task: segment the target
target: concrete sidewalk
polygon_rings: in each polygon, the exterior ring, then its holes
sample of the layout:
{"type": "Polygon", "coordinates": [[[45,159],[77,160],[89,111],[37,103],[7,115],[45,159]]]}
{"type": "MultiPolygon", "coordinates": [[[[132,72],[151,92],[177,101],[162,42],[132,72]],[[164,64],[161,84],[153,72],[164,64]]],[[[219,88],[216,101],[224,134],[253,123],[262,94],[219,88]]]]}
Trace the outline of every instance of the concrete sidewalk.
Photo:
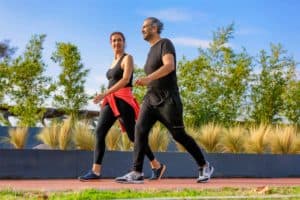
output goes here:
{"type": "Polygon", "coordinates": [[[99,181],[87,182],[81,182],[75,179],[62,179],[40,180],[0,180],[0,190],[10,189],[15,190],[38,191],[66,191],[75,190],[75,191],[87,189],[112,190],[130,189],[143,190],[169,190],[192,189],[217,188],[229,187],[242,188],[248,188],[250,187],[255,188],[266,187],[264,186],[273,187],[300,186],[300,178],[235,178],[227,179],[215,178],[206,183],[196,183],[196,179],[162,179],[158,181],[153,181],[145,180],[145,184],[123,184],[117,183],[112,179],[103,179],[99,181]]]}

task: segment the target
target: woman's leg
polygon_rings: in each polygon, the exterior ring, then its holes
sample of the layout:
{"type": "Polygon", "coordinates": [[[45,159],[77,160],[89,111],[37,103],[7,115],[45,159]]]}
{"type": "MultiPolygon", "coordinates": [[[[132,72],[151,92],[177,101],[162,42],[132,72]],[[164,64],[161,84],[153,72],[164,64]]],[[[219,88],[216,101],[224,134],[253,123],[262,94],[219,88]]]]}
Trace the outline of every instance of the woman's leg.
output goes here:
{"type": "Polygon", "coordinates": [[[94,160],[92,168],[92,170],[88,172],[84,175],[79,177],[80,182],[81,181],[87,181],[96,180],[100,179],[101,169],[102,162],[105,150],[105,138],[109,130],[116,120],[116,117],[114,117],[113,113],[109,105],[106,105],[101,109],[99,117],[97,126],[95,130],[95,134],[96,138],[94,153],[94,160]]]}
{"type": "Polygon", "coordinates": [[[101,110],[97,126],[95,130],[96,141],[94,153],[94,159],[93,168],[92,170],[96,173],[101,173],[101,166],[104,155],[105,149],[105,142],[106,134],[107,136],[109,130],[117,119],[114,115],[109,105],[105,105],[101,110]]]}

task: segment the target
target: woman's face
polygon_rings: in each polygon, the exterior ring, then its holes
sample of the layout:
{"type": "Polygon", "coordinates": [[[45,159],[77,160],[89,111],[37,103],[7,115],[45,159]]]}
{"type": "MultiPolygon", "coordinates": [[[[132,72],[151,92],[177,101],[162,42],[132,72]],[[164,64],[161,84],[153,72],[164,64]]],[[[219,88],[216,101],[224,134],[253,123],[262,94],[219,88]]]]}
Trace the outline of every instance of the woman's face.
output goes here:
{"type": "Polygon", "coordinates": [[[115,34],[111,36],[111,40],[110,40],[112,48],[115,52],[119,52],[124,51],[124,48],[125,44],[123,39],[121,35],[119,34],[115,34]]]}

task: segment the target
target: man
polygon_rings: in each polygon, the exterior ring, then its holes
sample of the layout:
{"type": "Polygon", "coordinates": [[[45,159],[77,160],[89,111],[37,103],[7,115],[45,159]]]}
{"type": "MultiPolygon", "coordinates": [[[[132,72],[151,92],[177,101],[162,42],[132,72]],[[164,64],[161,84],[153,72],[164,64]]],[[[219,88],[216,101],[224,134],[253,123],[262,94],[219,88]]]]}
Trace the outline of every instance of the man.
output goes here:
{"type": "MultiPolygon", "coordinates": [[[[147,75],[147,76],[136,79],[136,84],[140,86],[147,86],[147,90],[138,118],[135,129],[134,156],[134,164],[133,171],[121,177],[116,177],[116,182],[123,183],[143,183],[144,178],[142,174],[145,149],[148,143],[148,136],[153,125],[158,121],[165,125],[176,141],[186,148],[186,150],[190,153],[197,163],[199,167],[199,176],[196,182],[205,182],[209,180],[214,169],[205,159],[200,149],[196,143],[185,131],[183,121],[183,115],[182,105],[177,84],[176,69],[176,56],[175,49],[171,41],[160,37],[160,34],[163,28],[162,22],[156,18],[150,17],[144,20],[142,31],[143,37],[151,46],[144,69],[147,75]]],[[[163,174],[166,168],[162,163],[161,167],[155,172],[159,179],[163,174]]]]}

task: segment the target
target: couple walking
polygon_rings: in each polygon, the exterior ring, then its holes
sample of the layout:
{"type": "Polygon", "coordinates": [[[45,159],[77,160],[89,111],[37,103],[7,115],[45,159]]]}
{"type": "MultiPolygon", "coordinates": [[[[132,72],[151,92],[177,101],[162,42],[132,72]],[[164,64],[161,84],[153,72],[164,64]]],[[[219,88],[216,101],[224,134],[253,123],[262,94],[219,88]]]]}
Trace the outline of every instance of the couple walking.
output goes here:
{"type": "Polygon", "coordinates": [[[82,181],[87,181],[101,178],[101,172],[102,162],[105,150],[105,138],[109,130],[117,119],[121,122],[121,126],[126,132],[129,138],[134,144],[133,168],[131,172],[115,179],[116,182],[123,183],[143,183],[144,179],[143,172],[143,163],[145,154],[148,157],[152,171],[152,176],[148,179],[153,180],[161,179],[167,167],[156,159],[148,144],[148,137],[151,129],[157,121],[161,122],[169,131],[174,139],[183,146],[191,155],[199,166],[199,175],[196,182],[205,182],[209,180],[214,169],[205,159],[199,147],[193,139],[185,131],[183,121],[183,110],[177,83],[176,68],[176,54],[175,49],[171,41],[165,38],[161,38],[160,34],[163,29],[163,24],[158,18],[150,17],[144,20],[142,28],[142,33],[144,40],[148,42],[151,47],[144,68],[146,76],[137,78],[134,85],[141,86],[147,86],[147,90],[140,109],[133,95],[131,89],[133,85],[133,57],[125,52],[125,36],[120,32],[113,32],[110,36],[110,41],[114,54],[114,59],[106,75],[108,79],[108,89],[104,92],[94,97],[94,103],[98,104],[102,101],[101,106],[101,110],[97,126],[95,131],[96,137],[96,143],[94,153],[94,162],[91,170],[86,174],[78,178],[82,181]]]}

